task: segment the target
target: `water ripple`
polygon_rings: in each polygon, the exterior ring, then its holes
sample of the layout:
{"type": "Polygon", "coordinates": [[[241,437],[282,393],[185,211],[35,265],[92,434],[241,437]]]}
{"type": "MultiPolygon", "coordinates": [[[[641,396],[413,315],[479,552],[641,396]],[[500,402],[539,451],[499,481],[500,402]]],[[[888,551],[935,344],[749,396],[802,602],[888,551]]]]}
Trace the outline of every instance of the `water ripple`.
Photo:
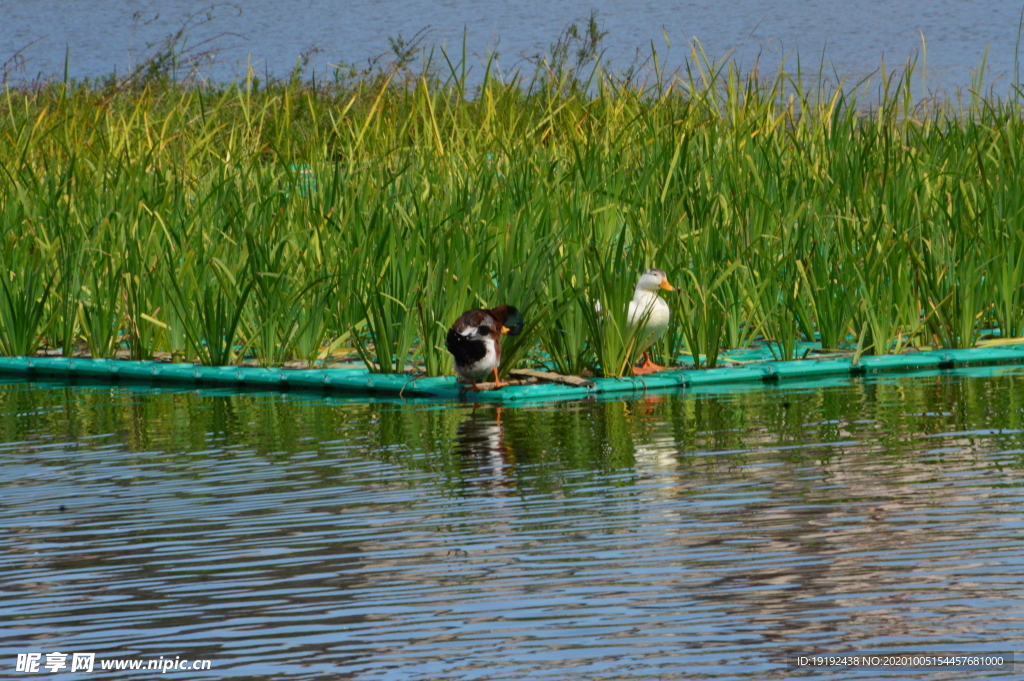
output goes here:
{"type": "MultiPolygon", "coordinates": [[[[99,658],[210,658],[214,667],[200,678],[522,679],[786,678],[789,654],[881,650],[1009,651],[1024,635],[1022,415],[1018,376],[968,378],[953,374],[855,381],[822,389],[778,388],[724,395],[509,410],[359,404],[316,398],[13,383],[0,387],[0,588],[7,625],[0,633],[4,665],[18,652],[95,652],[99,658]]],[[[799,674],[819,678],[863,677],[863,672],[839,671],[799,674]]],[[[872,670],[873,678],[903,678],[902,670],[872,670]]],[[[957,678],[956,671],[931,671],[926,678],[957,678]]]]}

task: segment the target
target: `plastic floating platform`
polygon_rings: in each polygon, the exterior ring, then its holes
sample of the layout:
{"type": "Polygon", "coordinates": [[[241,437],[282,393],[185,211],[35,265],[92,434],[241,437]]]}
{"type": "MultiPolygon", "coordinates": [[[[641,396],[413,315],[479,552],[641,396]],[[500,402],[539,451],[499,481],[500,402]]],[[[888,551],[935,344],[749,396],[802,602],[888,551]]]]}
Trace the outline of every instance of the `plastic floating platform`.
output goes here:
{"type": "Polygon", "coordinates": [[[634,378],[592,378],[586,387],[541,382],[478,392],[469,391],[452,377],[417,377],[409,375],[373,374],[362,368],[342,368],[299,370],[244,367],[210,367],[187,364],[53,357],[0,357],[0,374],[35,377],[143,382],[154,384],[191,384],[266,390],[315,390],[370,397],[425,398],[442,401],[474,401],[494,403],[528,403],[582,399],[615,395],[622,397],[656,391],[666,391],[706,386],[862,374],[866,372],[944,368],[1001,362],[1024,362],[1024,342],[993,347],[928,351],[900,355],[862,356],[855,364],[852,357],[760,362],[706,370],[671,370],[634,378]]]}

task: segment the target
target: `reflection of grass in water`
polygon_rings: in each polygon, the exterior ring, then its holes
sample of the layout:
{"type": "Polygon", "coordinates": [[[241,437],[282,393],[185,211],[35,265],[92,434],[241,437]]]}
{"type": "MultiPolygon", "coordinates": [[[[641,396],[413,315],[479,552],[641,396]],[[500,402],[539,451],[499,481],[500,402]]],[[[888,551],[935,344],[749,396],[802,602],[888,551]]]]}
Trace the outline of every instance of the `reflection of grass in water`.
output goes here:
{"type": "Polygon", "coordinates": [[[982,98],[915,104],[907,74],[883,79],[878,105],[864,112],[852,93],[803,86],[797,74],[742,78],[731,65],[711,65],[696,52],[689,71],[675,79],[614,76],[595,64],[600,33],[592,27],[565,36],[529,81],[489,78],[470,94],[462,66],[374,72],[315,85],[299,80],[220,87],[179,85],[158,74],[107,88],[54,82],[6,93],[0,104],[0,218],[6,229],[0,245],[0,352],[27,355],[43,344],[70,353],[82,342],[97,356],[128,348],[137,359],[163,352],[212,364],[234,363],[244,353],[269,366],[296,359],[311,363],[353,348],[372,371],[401,372],[414,363],[434,375],[452,371],[442,340],[447,326],[463,308],[510,303],[526,310],[527,330],[507,343],[504,370],[543,349],[558,370],[625,374],[637,351],[619,318],[643,268],[664,268],[681,294],[669,297],[674,323],[652,354],[666,364],[683,352],[712,367],[720,349],[767,337],[778,356],[793,357],[800,341],[819,340],[826,349],[884,354],[915,346],[971,347],[986,327],[1011,337],[1024,334],[1024,231],[1017,228],[1024,208],[1019,153],[1024,130],[1019,102],[982,98]],[[608,301],[597,315],[594,300],[608,301]]]}
{"type": "Polygon", "coordinates": [[[772,462],[815,468],[842,463],[847,454],[869,452],[881,462],[905,459],[918,464],[920,450],[936,446],[927,436],[943,434],[969,448],[980,446],[969,437],[954,434],[962,430],[991,431],[986,444],[1007,451],[1023,450],[1024,375],[1004,373],[997,366],[987,371],[932,372],[854,381],[835,381],[826,387],[752,389],[713,396],[660,396],[645,400],[566,404],[539,408],[503,408],[499,419],[494,407],[357,403],[342,399],[254,393],[236,394],[221,389],[171,391],[117,387],[71,387],[67,382],[7,383],[0,393],[0,442],[81,442],[84,436],[111,434],[136,464],[160,464],[199,478],[235,458],[235,451],[285,464],[295,455],[323,459],[322,475],[329,484],[337,461],[385,461],[419,473],[457,494],[476,486],[501,486],[511,489],[571,493],[593,480],[629,488],[662,466],[678,470],[683,479],[721,483],[748,475],[745,467],[772,462]]]}
{"type": "Polygon", "coordinates": [[[959,430],[985,431],[985,445],[1007,452],[1024,450],[1021,375],[1000,373],[996,367],[987,374],[965,378],[970,372],[933,372],[794,389],[771,387],[707,396],[674,395],[631,401],[583,402],[544,408],[502,409],[500,419],[494,407],[401,406],[390,403],[359,403],[336,398],[252,393],[234,394],[227,390],[162,390],[101,387],[69,387],[68,383],[9,383],[0,393],[0,442],[36,441],[77,442],[87,435],[110,433],[121,443],[134,463],[166,466],[170,474],[202,478],[241,453],[286,464],[295,456],[325,461],[320,471],[328,485],[337,475],[338,462],[380,461],[415,471],[457,495],[481,486],[524,492],[586,494],[591,481],[631,487],[659,470],[675,470],[683,484],[675,494],[701,494],[700,482],[719,483],[758,475],[759,465],[779,463],[826,471],[852,455],[919,464],[921,451],[935,448],[930,435],[942,435],[971,451],[981,444],[975,438],[954,434],[959,430]]]}

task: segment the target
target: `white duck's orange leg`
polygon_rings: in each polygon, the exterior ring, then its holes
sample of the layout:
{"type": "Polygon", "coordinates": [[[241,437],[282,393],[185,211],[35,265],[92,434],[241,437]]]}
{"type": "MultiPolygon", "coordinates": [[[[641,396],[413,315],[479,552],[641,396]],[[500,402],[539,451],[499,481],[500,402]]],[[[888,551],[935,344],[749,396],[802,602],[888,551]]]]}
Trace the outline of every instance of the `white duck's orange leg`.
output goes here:
{"type": "Polygon", "coordinates": [[[634,375],[643,375],[657,372],[667,370],[667,368],[653,363],[650,359],[647,351],[643,351],[643,361],[641,365],[633,368],[634,375]]]}

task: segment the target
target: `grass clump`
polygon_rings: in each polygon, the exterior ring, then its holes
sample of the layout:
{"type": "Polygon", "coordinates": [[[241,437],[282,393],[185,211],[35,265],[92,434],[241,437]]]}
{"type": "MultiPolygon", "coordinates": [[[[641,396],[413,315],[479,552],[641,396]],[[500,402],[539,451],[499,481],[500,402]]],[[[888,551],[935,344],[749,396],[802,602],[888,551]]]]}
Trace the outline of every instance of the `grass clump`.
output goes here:
{"type": "Polygon", "coordinates": [[[715,367],[724,348],[766,341],[779,358],[800,357],[812,341],[825,350],[880,354],[929,347],[970,347],[985,334],[1024,335],[1024,245],[1021,153],[1024,115],[1019,99],[969,97],[919,101],[910,92],[911,71],[883,81],[870,107],[858,105],[858,90],[803,86],[796,75],[742,76],[731,66],[710,66],[697,55],[690,70],[672,77],[615,76],[601,68],[594,27],[573,35],[529,77],[488,75],[470,88],[464,62],[375,72],[326,82],[243,82],[221,86],[137,79],[126,85],[50,82],[4,91],[0,107],[0,354],[29,355],[42,348],[141,359],[162,355],[221,366],[249,358],[264,366],[323,361],[349,352],[373,371],[450,373],[444,331],[463,309],[509,303],[525,310],[528,327],[505,347],[503,370],[541,358],[562,373],[628,374],[639,350],[625,323],[625,308],[641,271],[660,266],[681,292],[669,300],[674,322],[652,353],[659,362],[715,367]]]}

